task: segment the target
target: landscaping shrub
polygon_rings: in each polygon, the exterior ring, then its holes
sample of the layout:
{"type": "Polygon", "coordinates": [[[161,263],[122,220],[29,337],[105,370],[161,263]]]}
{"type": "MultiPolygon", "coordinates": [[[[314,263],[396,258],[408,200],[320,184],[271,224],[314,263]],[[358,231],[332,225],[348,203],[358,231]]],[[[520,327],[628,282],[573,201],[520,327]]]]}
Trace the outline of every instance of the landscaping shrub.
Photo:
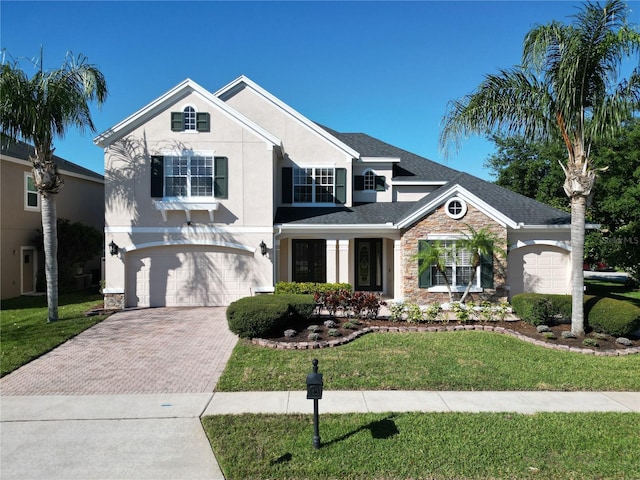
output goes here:
{"type": "Polygon", "coordinates": [[[640,307],[626,301],[605,297],[597,299],[588,314],[587,325],[597,332],[605,333],[616,337],[629,335],[640,328],[640,307]]]}
{"type": "Polygon", "coordinates": [[[513,296],[511,303],[514,311],[521,319],[535,326],[543,324],[553,324],[567,322],[571,317],[571,296],[565,295],[538,294],[532,293],[524,293],[513,296]]]}
{"type": "MultiPolygon", "coordinates": [[[[614,336],[623,336],[628,335],[640,328],[640,308],[630,302],[607,297],[594,297],[585,295],[585,315],[586,325],[597,332],[604,333],[614,336]]],[[[550,295],[526,293],[515,295],[512,299],[512,306],[515,313],[524,321],[536,326],[544,324],[548,325],[562,321],[570,321],[571,315],[571,296],[561,295],[550,295]]]]}
{"type": "Polygon", "coordinates": [[[342,289],[352,291],[352,286],[347,283],[325,283],[303,282],[277,282],[275,288],[275,295],[288,294],[307,294],[322,293],[333,290],[340,290],[342,289]]]}
{"type": "Polygon", "coordinates": [[[309,317],[313,311],[315,304],[311,295],[260,295],[253,297],[246,297],[233,302],[227,309],[227,319],[230,330],[242,338],[263,337],[282,330],[290,320],[309,317]]]}

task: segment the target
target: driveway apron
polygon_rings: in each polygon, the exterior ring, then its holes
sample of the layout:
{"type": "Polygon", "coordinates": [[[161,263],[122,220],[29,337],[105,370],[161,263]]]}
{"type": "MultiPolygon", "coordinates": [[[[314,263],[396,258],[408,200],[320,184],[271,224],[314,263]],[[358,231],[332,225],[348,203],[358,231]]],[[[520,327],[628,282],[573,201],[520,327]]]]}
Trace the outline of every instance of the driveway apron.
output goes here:
{"type": "Polygon", "coordinates": [[[198,420],[213,396],[213,390],[238,339],[228,330],[224,307],[203,307],[199,308],[161,308],[123,311],[115,314],[52,351],[0,379],[0,413],[2,417],[0,460],[3,479],[200,479],[224,479],[198,420]]]}

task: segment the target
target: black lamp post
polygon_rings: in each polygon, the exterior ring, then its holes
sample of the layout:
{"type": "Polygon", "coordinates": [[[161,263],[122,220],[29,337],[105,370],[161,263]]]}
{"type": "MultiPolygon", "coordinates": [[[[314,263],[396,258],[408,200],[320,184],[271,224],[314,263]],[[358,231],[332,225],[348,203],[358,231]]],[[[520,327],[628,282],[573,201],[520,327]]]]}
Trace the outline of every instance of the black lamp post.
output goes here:
{"type": "Polygon", "coordinates": [[[307,387],[307,399],[312,399],[314,402],[314,411],[313,415],[314,427],[314,435],[312,441],[313,446],[315,449],[319,449],[321,445],[321,441],[319,431],[319,409],[318,400],[322,398],[323,390],[323,375],[318,372],[318,360],[314,358],[312,362],[313,366],[313,372],[308,374],[306,379],[307,387]]]}

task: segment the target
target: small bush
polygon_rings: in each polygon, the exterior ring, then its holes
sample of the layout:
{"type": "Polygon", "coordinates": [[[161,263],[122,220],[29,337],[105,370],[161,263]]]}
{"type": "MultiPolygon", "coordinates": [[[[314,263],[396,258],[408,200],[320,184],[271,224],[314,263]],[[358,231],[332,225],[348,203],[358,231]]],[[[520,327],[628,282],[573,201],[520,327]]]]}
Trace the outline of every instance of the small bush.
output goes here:
{"type": "Polygon", "coordinates": [[[238,300],[230,304],[226,312],[229,329],[240,337],[245,338],[264,337],[276,331],[282,331],[282,329],[288,322],[292,314],[290,307],[286,301],[282,301],[275,296],[267,295],[252,297],[246,297],[238,300]]]}
{"type": "Polygon", "coordinates": [[[318,333],[312,332],[314,333],[309,333],[307,338],[311,341],[316,341],[320,340],[320,334],[318,333]]]}
{"type": "Polygon", "coordinates": [[[535,326],[543,324],[551,325],[565,322],[571,318],[571,296],[563,295],[555,295],[541,294],[526,293],[515,295],[512,299],[512,305],[515,312],[522,320],[535,326]]]}
{"type": "Polygon", "coordinates": [[[584,338],[582,343],[583,343],[584,346],[591,347],[599,347],[599,345],[597,341],[593,338],[584,338]]]}
{"type": "Polygon", "coordinates": [[[277,282],[274,293],[277,295],[288,294],[306,294],[323,293],[332,290],[340,290],[342,289],[350,291],[352,290],[352,286],[347,283],[324,283],[302,282],[277,282]]]}
{"type": "Polygon", "coordinates": [[[231,331],[242,338],[249,338],[264,337],[280,331],[292,320],[308,318],[313,311],[315,304],[311,295],[260,295],[259,296],[242,298],[229,305],[226,312],[228,324],[231,331]]]}
{"type": "Polygon", "coordinates": [[[640,327],[640,307],[626,301],[605,297],[596,300],[588,315],[587,324],[596,332],[605,333],[617,337],[630,335],[640,327]]]}
{"type": "Polygon", "coordinates": [[[329,336],[334,337],[340,336],[340,334],[339,330],[335,328],[330,328],[332,329],[329,329],[327,333],[328,333],[329,336]]]}

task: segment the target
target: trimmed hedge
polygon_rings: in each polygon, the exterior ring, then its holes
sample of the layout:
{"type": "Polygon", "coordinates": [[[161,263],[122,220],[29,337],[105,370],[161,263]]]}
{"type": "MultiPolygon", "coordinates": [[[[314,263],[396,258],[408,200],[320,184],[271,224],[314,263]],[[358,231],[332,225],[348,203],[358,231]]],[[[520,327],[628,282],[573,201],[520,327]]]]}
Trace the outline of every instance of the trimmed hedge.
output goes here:
{"type": "MultiPolygon", "coordinates": [[[[627,336],[640,328],[640,308],[630,302],[607,297],[597,297],[585,295],[584,299],[585,305],[585,326],[597,332],[605,333],[614,336],[627,336]]],[[[522,320],[535,325],[556,323],[561,319],[561,321],[571,321],[571,296],[565,295],[550,295],[526,293],[516,295],[512,298],[511,303],[514,311],[522,320]]]]}
{"type": "Polygon", "coordinates": [[[628,302],[607,297],[597,298],[589,313],[587,322],[590,328],[597,332],[605,333],[614,336],[627,336],[634,332],[640,328],[640,307],[628,302]]]}
{"type": "Polygon", "coordinates": [[[228,324],[231,331],[242,338],[264,337],[283,329],[290,321],[310,316],[315,308],[315,302],[312,295],[258,295],[258,296],[242,298],[230,304],[226,312],[228,324]]]}
{"type": "Polygon", "coordinates": [[[325,283],[303,282],[278,282],[275,287],[275,295],[290,294],[307,294],[324,293],[329,291],[345,289],[351,291],[352,291],[352,286],[347,283],[325,283]]]}
{"type": "Polygon", "coordinates": [[[524,293],[513,296],[511,302],[514,312],[518,314],[522,320],[527,322],[535,326],[543,324],[553,324],[570,322],[572,306],[571,303],[571,296],[567,295],[539,294],[531,293],[524,293]]]}

